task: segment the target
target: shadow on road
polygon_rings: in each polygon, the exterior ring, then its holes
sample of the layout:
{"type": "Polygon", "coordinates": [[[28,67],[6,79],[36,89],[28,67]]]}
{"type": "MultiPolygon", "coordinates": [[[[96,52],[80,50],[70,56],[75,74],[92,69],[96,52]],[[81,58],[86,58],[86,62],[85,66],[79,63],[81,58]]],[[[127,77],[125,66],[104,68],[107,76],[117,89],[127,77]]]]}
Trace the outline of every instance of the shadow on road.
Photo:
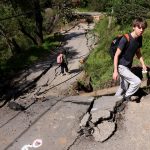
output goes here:
{"type": "Polygon", "coordinates": [[[77,38],[78,36],[85,35],[85,33],[81,33],[71,32],[73,33],[66,34],[64,38],[64,40],[71,40],[73,38],[77,38]]]}
{"type": "Polygon", "coordinates": [[[80,67],[79,69],[75,69],[68,71],[71,73],[77,73],[81,71],[80,67]]]}

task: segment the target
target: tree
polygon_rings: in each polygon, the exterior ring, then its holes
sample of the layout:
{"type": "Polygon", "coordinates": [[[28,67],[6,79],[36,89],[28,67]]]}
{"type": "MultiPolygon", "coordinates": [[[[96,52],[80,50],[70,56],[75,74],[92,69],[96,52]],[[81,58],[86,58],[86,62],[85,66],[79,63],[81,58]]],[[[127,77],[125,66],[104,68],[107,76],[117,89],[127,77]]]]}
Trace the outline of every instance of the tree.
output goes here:
{"type": "Polygon", "coordinates": [[[7,44],[8,48],[10,48],[11,52],[13,55],[20,52],[21,50],[21,49],[14,36],[15,35],[17,35],[17,32],[13,29],[17,28],[16,23],[17,22],[13,19],[9,20],[9,21],[7,20],[3,20],[3,18],[5,18],[7,19],[8,15],[10,16],[11,15],[13,10],[11,8],[9,4],[4,1],[3,0],[3,4],[1,1],[0,5],[1,9],[0,10],[1,16],[2,18],[0,18],[1,22],[0,23],[0,36],[1,34],[0,38],[3,42],[0,47],[3,49],[5,49],[5,48],[7,44]],[[5,46],[5,42],[6,44],[5,46]]]}
{"type": "Polygon", "coordinates": [[[72,0],[56,0],[58,1],[52,0],[50,4],[50,7],[49,7],[45,9],[44,20],[44,26],[45,32],[50,33],[58,26],[61,24],[65,24],[73,20],[74,19],[73,12],[73,8],[72,10],[73,5],[71,1],[72,0]]]}
{"type": "Polygon", "coordinates": [[[21,34],[24,35],[24,38],[27,37],[26,39],[30,40],[36,45],[41,45],[43,42],[43,29],[47,29],[50,34],[60,21],[64,23],[71,20],[73,17],[72,11],[71,0],[56,0],[58,1],[50,0],[28,0],[24,1],[16,0],[11,0],[7,1],[5,0],[0,1],[0,5],[2,9],[0,11],[1,15],[0,19],[4,20],[0,22],[3,28],[4,26],[5,28],[5,33],[2,27],[1,30],[2,32],[7,34],[7,37],[11,40],[6,40],[6,38],[4,38],[7,42],[12,40],[15,45],[14,47],[18,45],[19,48],[19,45],[16,39],[18,38],[20,41],[19,37],[21,34]],[[52,12],[52,16],[47,16],[46,21],[45,18],[45,13],[47,9],[51,9],[53,13],[52,12]]]}
{"type": "Polygon", "coordinates": [[[131,19],[132,20],[137,17],[141,17],[146,18],[148,17],[148,12],[150,11],[150,7],[149,7],[150,5],[148,3],[141,0],[141,1],[138,2],[138,1],[135,3],[132,2],[134,1],[127,2],[129,3],[124,3],[124,5],[120,4],[112,6],[114,7],[114,16],[116,17],[117,23],[122,24],[131,23],[131,19]]]}
{"type": "Polygon", "coordinates": [[[27,18],[28,19],[34,20],[35,22],[35,30],[32,31],[35,31],[35,40],[34,38],[30,33],[29,31],[28,33],[24,26],[22,21],[20,20],[22,19],[18,19],[18,22],[20,26],[20,31],[31,39],[35,44],[40,45],[43,43],[43,35],[42,31],[43,19],[41,12],[41,10],[40,1],[38,0],[26,0],[26,2],[24,1],[14,0],[10,0],[10,1],[16,15],[19,11],[19,13],[26,11],[24,12],[30,12],[25,14],[25,15],[27,18]],[[31,15],[33,12],[34,16],[31,15]]]}
{"type": "Polygon", "coordinates": [[[98,11],[106,12],[109,16],[115,16],[117,23],[121,24],[125,24],[131,22],[131,20],[135,18],[136,17],[142,17],[146,18],[150,16],[148,14],[150,11],[150,0],[117,0],[91,0],[93,1],[88,0],[88,6],[89,6],[91,10],[98,11]]]}
{"type": "Polygon", "coordinates": [[[33,1],[34,5],[34,12],[36,24],[36,40],[39,46],[40,45],[43,43],[43,35],[42,31],[43,19],[41,12],[40,3],[39,5],[39,0],[35,0],[33,1]]]}
{"type": "Polygon", "coordinates": [[[116,16],[115,17],[117,21],[117,23],[122,24],[127,24],[132,22],[130,21],[137,17],[141,17],[146,18],[148,17],[148,13],[150,10],[150,0],[144,1],[146,0],[109,0],[108,3],[107,8],[109,16],[110,15],[116,16]],[[113,8],[113,15],[111,12],[113,8]]]}

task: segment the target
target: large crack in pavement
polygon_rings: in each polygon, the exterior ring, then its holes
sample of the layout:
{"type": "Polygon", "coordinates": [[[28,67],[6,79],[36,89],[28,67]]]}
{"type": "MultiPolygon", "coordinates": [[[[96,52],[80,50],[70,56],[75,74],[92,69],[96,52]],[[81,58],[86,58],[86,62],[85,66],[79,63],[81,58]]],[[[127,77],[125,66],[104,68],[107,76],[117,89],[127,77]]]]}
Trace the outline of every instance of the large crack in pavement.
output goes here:
{"type": "Polygon", "coordinates": [[[80,123],[80,129],[79,134],[82,135],[88,136],[92,135],[94,137],[95,141],[101,142],[105,142],[107,140],[116,132],[117,128],[117,114],[124,110],[127,104],[123,103],[122,99],[114,96],[103,96],[99,98],[95,100],[93,100],[93,104],[92,102],[90,108],[88,111],[83,117],[80,123]]]}
{"type": "MultiPolygon", "coordinates": [[[[90,136],[93,139],[98,142],[100,142],[102,143],[110,139],[116,132],[120,127],[120,123],[122,122],[123,118],[124,111],[128,104],[127,102],[122,100],[122,98],[119,98],[115,96],[102,96],[102,97],[95,99],[97,98],[94,98],[86,112],[83,115],[80,119],[81,120],[79,125],[80,127],[81,128],[77,131],[78,135],[75,139],[70,146],[68,146],[67,150],[69,150],[73,148],[81,138],[83,135],[85,138],[90,136]]],[[[148,88],[145,89],[147,93],[148,92],[148,88]]],[[[135,100],[133,100],[137,103],[139,102],[135,100]]]]}
{"type": "Polygon", "coordinates": [[[113,136],[117,129],[118,117],[119,114],[120,116],[120,112],[124,110],[125,106],[123,103],[122,99],[114,96],[103,96],[97,99],[95,98],[94,97],[90,104],[88,109],[87,110],[83,115],[80,120],[81,120],[79,125],[80,127],[78,131],[77,130],[78,135],[75,139],[70,146],[68,146],[67,150],[70,150],[82,136],[86,137],[91,136],[98,142],[104,142],[110,138],[112,136],[113,136]]]}

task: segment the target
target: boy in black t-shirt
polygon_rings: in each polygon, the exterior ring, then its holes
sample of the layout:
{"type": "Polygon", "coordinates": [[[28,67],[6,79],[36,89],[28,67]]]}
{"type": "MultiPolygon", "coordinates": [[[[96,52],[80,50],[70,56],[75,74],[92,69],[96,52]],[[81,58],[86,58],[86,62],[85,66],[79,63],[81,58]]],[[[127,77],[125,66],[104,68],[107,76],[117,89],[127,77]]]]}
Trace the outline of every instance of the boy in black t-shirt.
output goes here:
{"type": "Polygon", "coordinates": [[[113,79],[116,80],[117,80],[120,75],[120,84],[119,88],[116,93],[115,96],[123,96],[125,100],[130,100],[130,97],[139,89],[141,81],[139,77],[138,77],[130,71],[132,64],[134,56],[136,55],[140,62],[144,71],[148,70],[144,62],[140,49],[142,46],[142,35],[145,29],[146,27],[147,29],[147,23],[144,19],[140,18],[138,18],[134,20],[132,26],[133,24],[133,30],[130,34],[129,32],[129,44],[127,48],[126,47],[126,43],[128,42],[125,37],[122,37],[122,38],[119,43],[117,50],[114,57],[114,66],[113,79]]]}

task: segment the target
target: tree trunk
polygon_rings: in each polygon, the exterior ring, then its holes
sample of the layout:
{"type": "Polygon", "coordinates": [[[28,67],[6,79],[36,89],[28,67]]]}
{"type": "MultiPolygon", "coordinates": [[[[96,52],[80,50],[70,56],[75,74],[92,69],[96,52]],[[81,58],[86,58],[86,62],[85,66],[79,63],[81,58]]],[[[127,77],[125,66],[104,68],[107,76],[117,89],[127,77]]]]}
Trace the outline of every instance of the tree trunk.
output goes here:
{"type": "Polygon", "coordinates": [[[21,52],[21,48],[20,47],[14,38],[13,37],[11,41],[12,43],[14,48],[13,51],[14,49],[14,54],[22,53],[21,52]]]}
{"type": "Polygon", "coordinates": [[[34,13],[35,13],[36,29],[36,42],[39,44],[37,45],[41,45],[43,42],[43,36],[42,29],[43,21],[43,17],[42,17],[39,3],[39,0],[34,0],[34,8],[35,6],[34,10],[35,9],[34,13]]]}
{"type": "Polygon", "coordinates": [[[47,29],[48,33],[52,33],[53,30],[59,19],[59,15],[55,15],[51,20],[49,24],[47,29]]]}
{"type": "Polygon", "coordinates": [[[109,16],[108,29],[110,29],[112,21],[113,11],[114,13],[113,8],[112,6],[112,8],[111,15],[109,16]]]}
{"type": "Polygon", "coordinates": [[[39,45],[38,44],[35,38],[30,35],[26,30],[21,22],[22,21],[19,21],[20,29],[21,32],[30,39],[32,40],[35,45],[39,45]]]}

